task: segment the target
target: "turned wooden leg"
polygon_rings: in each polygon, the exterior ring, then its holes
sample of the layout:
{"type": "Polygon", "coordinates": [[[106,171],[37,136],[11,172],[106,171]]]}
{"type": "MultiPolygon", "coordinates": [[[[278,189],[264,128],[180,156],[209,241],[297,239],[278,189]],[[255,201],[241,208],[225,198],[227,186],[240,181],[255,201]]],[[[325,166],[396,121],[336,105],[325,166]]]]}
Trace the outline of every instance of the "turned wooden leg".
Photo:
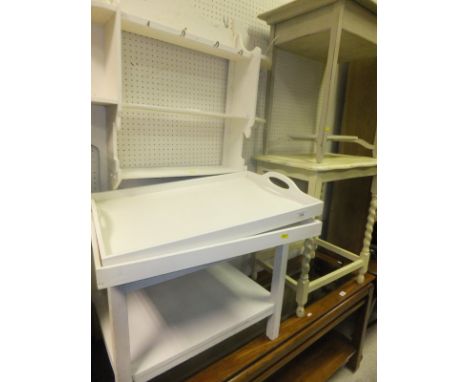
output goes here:
{"type": "Polygon", "coordinates": [[[364,276],[368,269],[368,266],[370,254],[370,245],[371,243],[374,224],[376,220],[377,198],[377,177],[375,176],[372,182],[371,193],[372,193],[367,220],[364,236],[363,242],[363,246],[361,251],[360,256],[364,263],[362,268],[359,270],[359,274],[357,277],[357,283],[364,283],[364,276]]]}
{"type": "Polygon", "coordinates": [[[304,243],[304,247],[303,251],[301,269],[301,275],[297,283],[296,301],[298,305],[296,311],[297,317],[303,317],[305,313],[304,307],[307,302],[308,296],[309,276],[310,266],[310,262],[315,256],[315,252],[317,245],[315,239],[306,239],[304,243]]]}
{"type": "MultiPolygon", "coordinates": [[[[296,299],[297,304],[296,315],[299,317],[303,317],[305,313],[304,311],[304,307],[308,300],[309,288],[309,279],[310,263],[313,258],[315,258],[315,252],[317,245],[315,238],[311,239],[305,239],[304,244],[301,267],[301,276],[297,282],[296,299]]],[[[310,176],[308,180],[308,194],[316,198],[321,199],[323,187],[322,179],[317,175],[310,176]]]]}

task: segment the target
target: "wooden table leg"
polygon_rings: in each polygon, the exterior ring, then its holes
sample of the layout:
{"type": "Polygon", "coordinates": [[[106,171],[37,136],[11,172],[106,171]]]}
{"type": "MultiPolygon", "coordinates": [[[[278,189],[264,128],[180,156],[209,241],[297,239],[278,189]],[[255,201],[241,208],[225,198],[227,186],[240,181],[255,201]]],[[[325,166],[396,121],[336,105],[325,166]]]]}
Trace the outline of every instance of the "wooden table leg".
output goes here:
{"type": "Polygon", "coordinates": [[[297,282],[296,299],[297,306],[296,311],[296,315],[299,317],[303,317],[305,313],[304,307],[307,302],[308,298],[309,288],[309,277],[310,263],[312,258],[315,257],[315,252],[317,245],[315,239],[306,239],[304,243],[304,247],[303,251],[301,267],[301,275],[297,282]]]}
{"type": "Polygon", "coordinates": [[[376,220],[377,198],[377,176],[374,176],[372,181],[371,192],[372,193],[367,220],[364,236],[362,249],[360,253],[360,258],[363,259],[364,265],[360,270],[357,279],[358,283],[362,283],[364,280],[364,276],[368,269],[368,265],[370,256],[370,247],[374,225],[376,220]]]}
{"type": "MultiPolygon", "coordinates": [[[[313,258],[315,258],[315,253],[317,246],[315,238],[311,239],[305,240],[301,266],[301,274],[297,282],[296,301],[298,305],[296,309],[296,314],[299,318],[304,316],[304,307],[308,300],[309,288],[309,279],[310,263],[313,258]]],[[[309,178],[308,183],[308,194],[313,197],[320,199],[322,195],[322,188],[323,184],[319,176],[314,176],[309,178]]]]}
{"type": "Polygon", "coordinates": [[[110,324],[112,333],[112,350],[113,366],[116,382],[131,382],[132,380],[130,353],[128,314],[126,297],[126,292],[119,287],[112,287],[108,289],[108,297],[110,324]]]}
{"type": "Polygon", "coordinates": [[[362,359],[362,353],[364,342],[366,335],[369,317],[371,312],[372,303],[373,297],[374,287],[373,284],[369,291],[367,298],[366,304],[359,310],[352,335],[351,341],[356,350],[355,354],[353,356],[350,360],[347,365],[352,371],[356,371],[359,367],[360,363],[362,359]]]}
{"type": "Polygon", "coordinates": [[[266,333],[268,338],[272,340],[278,337],[281,319],[281,315],[283,300],[285,281],[286,270],[288,257],[288,245],[283,245],[276,248],[274,262],[271,289],[271,296],[274,303],[274,310],[272,316],[268,319],[266,333]]]}

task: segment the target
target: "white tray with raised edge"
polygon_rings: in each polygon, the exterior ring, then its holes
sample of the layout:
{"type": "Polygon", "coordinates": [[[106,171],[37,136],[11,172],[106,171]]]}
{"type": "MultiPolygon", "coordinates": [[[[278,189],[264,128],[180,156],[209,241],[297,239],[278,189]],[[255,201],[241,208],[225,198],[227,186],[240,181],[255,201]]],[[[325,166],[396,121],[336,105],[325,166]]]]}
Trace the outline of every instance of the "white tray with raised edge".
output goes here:
{"type": "Polygon", "coordinates": [[[92,222],[102,266],[112,266],[135,262],[167,254],[241,238],[273,230],[313,218],[321,214],[323,207],[323,202],[308,195],[299,190],[292,180],[281,174],[272,172],[261,175],[246,171],[233,174],[223,175],[93,194],[92,199],[92,222]]]}

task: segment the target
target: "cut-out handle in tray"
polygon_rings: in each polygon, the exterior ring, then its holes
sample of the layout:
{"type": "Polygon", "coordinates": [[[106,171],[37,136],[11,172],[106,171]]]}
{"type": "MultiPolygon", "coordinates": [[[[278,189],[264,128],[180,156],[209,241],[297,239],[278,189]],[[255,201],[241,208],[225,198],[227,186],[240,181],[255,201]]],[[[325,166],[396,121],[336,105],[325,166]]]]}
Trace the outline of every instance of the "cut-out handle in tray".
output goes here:
{"type": "Polygon", "coordinates": [[[289,191],[302,193],[302,192],[292,180],[286,176],[282,174],[275,172],[271,171],[264,174],[263,177],[267,179],[271,184],[284,190],[289,190],[289,191]]]}

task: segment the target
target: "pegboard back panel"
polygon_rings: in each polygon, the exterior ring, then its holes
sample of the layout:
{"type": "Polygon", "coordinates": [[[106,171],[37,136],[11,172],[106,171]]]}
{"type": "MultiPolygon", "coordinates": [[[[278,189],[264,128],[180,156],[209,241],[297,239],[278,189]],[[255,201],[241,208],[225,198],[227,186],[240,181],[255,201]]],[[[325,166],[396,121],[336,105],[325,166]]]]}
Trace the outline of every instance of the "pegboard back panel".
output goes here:
{"type": "Polygon", "coordinates": [[[222,122],[216,120],[193,116],[186,116],[178,114],[164,113],[157,113],[150,111],[123,111],[122,116],[122,128],[118,133],[118,154],[122,168],[173,167],[220,165],[222,156],[223,130],[222,122]]]}
{"type": "Polygon", "coordinates": [[[122,32],[122,45],[123,101],[128,103],[153,104],[171,107],[193,108],[216,112],[224,112],[228,64],[227,60],[222,59],[180,47],[150,38],[127,32],[122,32]]]}
{"type": "Polygon", "coordinates": [[[288,0],[258,0],[254,1],[250,0],[224,1],[226,0],[190,0],[194,8],[198,10],[206,19],[214,23],[222,20],[226,17],[230,17],[234,19],[236,29],[242,34],[244,44],[246,48],[250,50],[257,46],[261,48],[264,53],[267,49],[269,42],[269,26],[264,22],[258,19],[257,15],[264,12],[284,4],[288,0]]]}
{"type": "Polygon", "coordinates": [[[296,55],[277,48],[276,55],[275,80],[272,92],[273,100],[270,120],[268,126],[268,153],[285,153],[289,152],[302,153],[310,153],[313,149],[313,143],[306,141],[294,141],[289,138],[288,134],[311,134],[315,132],[315,124],[318,98],[323,68],[323,64],[308,58],[296,55]]]}
{"type": "MultiPolygon", "coordinates": [[[[225,60],[142,36],[122,31],[122,56],[123,102],[171,107],[200,109],[206,111],[223,113],[225,109],[228,64],[225,60]]],[[[122,127],[118,134],[118,153],[122,168],[197,166],[221,165],[224,122],[216,119],[148,111],[122,111],[122,127]]]]}

